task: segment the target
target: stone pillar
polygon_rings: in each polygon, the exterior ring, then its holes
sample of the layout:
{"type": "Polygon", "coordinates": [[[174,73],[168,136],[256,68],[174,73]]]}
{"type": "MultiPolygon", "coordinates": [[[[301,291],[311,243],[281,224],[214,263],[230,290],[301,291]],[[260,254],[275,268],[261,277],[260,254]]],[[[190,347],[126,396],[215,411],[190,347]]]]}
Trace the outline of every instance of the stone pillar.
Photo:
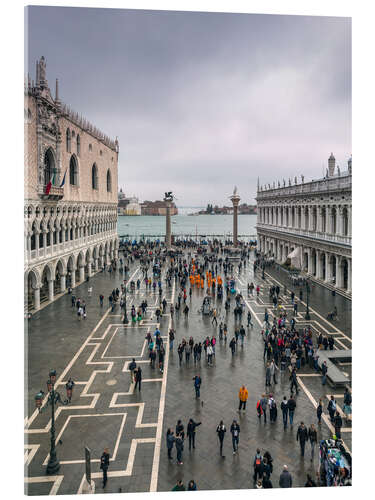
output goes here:
{"type": "MultiPolygon", "coordinates": [[[[230,198],[232,202],[233,206],[233,244],[236,248],[238,245],[238,207],[240,199],[240,197],[237,193],[237,188],[235,188],[233,194],[230,198]]],[[[268,222],[269,224],[269,220],[268,218],[268,222]]]]}
{"type": "Polygon", "coordinates": [[[337,207],[337,234],[340,236],[344,235],[343,234],[343,207],[339,206],[341,207],[337,207]]]}
{"type": "Polygon", "coordinates": [[[98,263],[99,259],[97,258],[95,258],[94,261],[94,270],[97,271],[98,271],[98,263]]]}
{"type": "Polygon", "coordinates": [[[74,268],[71,272],[71,288],[74,288],[75,286],[75,270],[74,268]]]}
{"type": "Polygon", "coordinates": [[[34,307],[36,311],[40,309],[40,289],[39,287],[34,289],[34,307]]]}
{"type": "Polygon", "coordinates": [[[35,245],[36,257],[40,256],[39,255],[39,237],[40,233],[41,232],[37,231],[35,233],[35,245]]]}
{"type": "Polygon", "coordinates": [[[317,208],[317,230],[318,232],[322,232],[322,207],[320,206],[318,207],[317,208]]]}
{"type": "Polygon", "coordinates": [[[52,279],[48,281],[48,291],[49,301],[53,301],[54,295],[54,279],[53,281],[52,279]]]}
{"type": "Polygon", "coordinates": [[[327,206],[326,211],[326,232],[327,234],[331,234],[332,232],[332,208],[329,206],[327,206]]]}
{"type": "Polygon", "coordinates": [[[338,255],[336,255],[336,282],[335,284],[337,288],[342,288],[343,286],[342,274],[341,263],[341,257],[338,255]]]}
{"type": "Polygon", "coordinates": [[[348,281],[347,291],[350,292],[351,292],[352,288],[352,263],[351,259],[347,259],[348,265],[348,281]]]}
{"type": "Polygon", "coordinates": [[[84,281],[84,277],[85,273],[84,270],[84,266],[80,266],[79,271],[79,276],[80,282],[83,281],[84,281]]]}
{"type": "Polygon", "coordinates": [[[308,260],[308,268],[307,272],[310,276],[311,275],[313,274],[312,257],[312,250],[311,248],[307,248],[308,260]]]}
{"type": "Polygon", "coordinates": [[[325,254],[325,282],[328,282],[330,278],[329,263],[329,255],[326,251],[325,254]]]}
{"type": "Polygon", "coordinates": [[[166,230],[165,243],[167,250],[171,250],[171,215],[170,211],[171,207],[171,201],[164,198],[164,200],[166,208],[166,230]]]}
{"type": "Polygon", "coordinates": [[[44,229],[43,232],[43,246],[45,254],[46,256],[47,246],[47,233],[44,229]]]}
{"type": "Polygon", "coordinates": [[[66,288],[66,275],[61,275],[60,280],[60,282],[61,292],[64,292],[66,288]]]}
{"type": "Polygon", "coordinates": [[[348,236],[351,237],[352,235],[352,206],[348,206],[348,236]]]}
{"type": "Polygon", "coordinates": [[[88,269],[88,276],[91,277],[92,275],[92,260],[89,260],[88,265],[87,263],[88,269]]]}
{"type": "Polygon", "coordinates": [[[320,279],[322,275],[321,257],[321,253],[318,249],[316,252],[316,278],[318,278],[320,279]]]}

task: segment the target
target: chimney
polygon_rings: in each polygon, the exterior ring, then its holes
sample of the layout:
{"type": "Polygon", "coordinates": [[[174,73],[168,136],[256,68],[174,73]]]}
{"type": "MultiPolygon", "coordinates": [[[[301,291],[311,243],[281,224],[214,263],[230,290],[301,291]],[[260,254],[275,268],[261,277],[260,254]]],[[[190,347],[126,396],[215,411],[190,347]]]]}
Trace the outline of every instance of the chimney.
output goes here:
{"type": "Polygon", "coordinates": [[[329,177],[332,177],[334,175],[335,167],[335,158],[333,155],[333,153],[332,152],[328,160],[328,173],[329,177]]]}

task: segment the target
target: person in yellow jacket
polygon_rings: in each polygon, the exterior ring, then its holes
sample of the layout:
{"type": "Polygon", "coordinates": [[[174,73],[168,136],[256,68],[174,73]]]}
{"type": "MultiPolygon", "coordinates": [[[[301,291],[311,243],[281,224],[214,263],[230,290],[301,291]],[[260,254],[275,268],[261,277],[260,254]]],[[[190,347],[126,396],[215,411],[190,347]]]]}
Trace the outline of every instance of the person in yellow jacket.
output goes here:
{"type": "Polygon", "coordinates": [[[248,391],[245,386],[243,384],[239,391],[239,411],[243,408],[244,412],[246,409],[246,404],[248,397],[248,391]]]}

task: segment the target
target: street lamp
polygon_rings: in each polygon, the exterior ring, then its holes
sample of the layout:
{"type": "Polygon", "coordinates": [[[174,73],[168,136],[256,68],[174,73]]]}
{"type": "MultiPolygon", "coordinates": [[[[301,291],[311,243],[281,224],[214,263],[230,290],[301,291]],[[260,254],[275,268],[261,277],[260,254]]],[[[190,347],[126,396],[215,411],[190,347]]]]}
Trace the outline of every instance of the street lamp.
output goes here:
{"type": "Polygon", "coordinates": [[[265,263],[263,259],[262,268],[262,278],[264,281],[265,277],[265,263]]]}
{"type": "Polygon", "coordinates": [[[124,280],[124,313],[123,324],[128,324],[129,322],[127,315],[127,306],[126,295],[127,291],[126,280],[124,280]]]}
{"type": "Polygon", "coordinates": [[[307,278],[306,280],[306,311],[305,318],[306,320],[310,320],[309,305],[309,297],[310,289],[307,278]]]}
{"type": "Polygon", "coordinates": [[[42,403],[45,393],[41,390],[35,397],[35,403],[36,407],[40,413],[46,409],[49,404],[51,407],[51,440],[50,455],[47,467],[46,474],[56,474],[60,468],[60,464],[57,458],[55,443],[55,406],[59,403],[66,406],[71,400],[74,383],[71,378],[66,385],[68,400],[62,401],[60,393],[55,390],[54,385],[56,381],[56,370],[51,370],[49,374],[49,379],[47,382],[48,399],[44,408],[42,408],[42,403]]]}

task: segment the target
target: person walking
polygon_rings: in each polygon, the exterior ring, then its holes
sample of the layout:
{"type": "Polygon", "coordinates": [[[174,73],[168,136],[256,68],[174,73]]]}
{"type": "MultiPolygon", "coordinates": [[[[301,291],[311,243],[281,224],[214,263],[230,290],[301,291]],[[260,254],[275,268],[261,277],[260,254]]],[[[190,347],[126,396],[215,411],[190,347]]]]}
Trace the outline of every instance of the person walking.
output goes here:
{"type": "Polygon", "coordinates": [[[282,401],[280,406],[282,411],[283,420],[284,430],[288,429],[287,428],[288,412],[288,402],[286,396],[284,396],[283,401],[282,401]]]}
{"type": "Polygon", "coordinates": [[[220,447],[220,456],[223,458],[225,458],[222,453],[223,451],[223,444],[226,431],[226,428],[223,422],[223,420],[221,420],[216,430],[219,439],[220,447]]]}
{"type": "Polygon", "coordinates": [[[276,375],[276,371],[280,370],[276,364],[274,359],[272,359],[270,365],[271,376],[273,379],[273,383],[276,384],[277,384],[276,375]]]}
{"type": "Polygon", "coordinates": [[[196,395],[196,398],[200,398],[200,389],[202,381],[200,375],[197,375],[193,377],[194,383],[194,387],[196,395]]]}
{"type": "Polygon", "coordinates": [[[296,438],[298,442],[299,440],[301,451],[301,456],[304,457],[305,444],[308,439],[308,433],[306,428],[303,422],[301,422],[300,425],[297,430],[297,434],[296,438]]]}
{"type": "Polygon", "coordinates": [[[336,401],[333,395],[332,394],[328,404],[327,409],[329,413],[331,422],[333,423],[336,410],[336,401]]]}
{"type": "Polygon", "coordinates": [[[257,448],[253,463],[253,465],[254,473],[253,478],[254,486],[257,481],[258,478],[262,480],[264,469],[263,457],[262,456],[259,448],[257,448]]]}
{"type": "Polygon", "coordinates": [[[178,434],[176,436],[175,444],[177,452],[177,464],[179,465],[183,465],[182,458],[184,446],[183,441],[182,435],[178,434]]]}
{"type": "Polygon", "coordinates": [[[270,362],[267,362],[266,367],[266,372],[265,377],[266,379],[265,384],[266,388],[268,387],[266,386],[271,386],[271,371],[270,362]]]}
{"type": "Polygon", "coordinates": [[[181,436],[182,440],[184,440],[185,433],[184,432],[184,426],[181,421],[180,418],[177,422],[175,432],[176,430],[176,438],[178,434],[179,435],[181,436]]]}
{"type": "Polygon", "coordinates": [[[248,391],[244,384],[242,385],[239,391],[239,406],[238,410],[241,411],[242,407],[245,412],[246,410],[246,404],[248,397],[248,391]]]}
{"type": "Polygon", "coordinates": [[[317,443],[317,431],[315,428],[314,424],[311,424],[309,429],[308,432],[308,438],[310,442],[311,448],[311,462],[313,461],[314,457],[314,453],[315,447],[317,443]]]}
{"type": "Polygon", "coordinates": [[[195,430],[197,426],[201,425],[201,422],[196,423],[191,417],[187,425],[187,435],[189,439],[189,450],[190,452],[192,446],[193,448],[194,450],[195,448],[195,436],[196,432],[195,430]]]}
{"type": "Polygon", "coordinates": [[[135,381],[134,392],[136,391],[137,385],[139,389],[139,393],[141,390],[142,372],[141,367],[139,367],[135,370],[134,371],[135,381]]]}
{"type": "Polygon", "coordinates": [[[169,331],[169,347],[171,352],[173,349],[173,345],[175,337],[174,331],[175,330],[171,329],[169,331]]]}
{"type": "Polygon", "coordinates": [[[279,481],[279,486],[282,488],[291,488],[292,486],[292,477],[289,471],[288,472],[288,467],[289,466],[285,465],[283,466],[283,470],[280,476],[279,481]]]}
{"type": "Polygon", "coordinates": [[[175,441],[175,439],[173,431],[169,428],[168,428],[166,436],[166,440],[168,455],[168,459],[172,459],[173,458],[171,454],[175,441]]]}
{"type": "Polygon", "coordinates": [[[266,425],[267,421],[267,411],[268,399],[264,393],[261,398],[260,403],[263,412],[264,418],[264,422],[266,425]]]}
{"type": "Polygon", "coordinates": [[[293,367],[290,377],[291,384],[290,387],[290,392],[293,393],[293,388],[295,388],[297,394],[299,393],[297,381],[297,374],[296,369],[297,368],[293,367]]]}
{"type": "Polygon", "coordinates": [[[323,399],[319,399],[319,402],[316,411],[318,420],[318,424],[321,425],[321,419],[323,411],[322,400],[323,399]]]}
{"type": "Polygon", "coordinates": [[[343,424],[342,418],[339,412],[337,411],[336,411],[333,422],[335,430],[335,434],[337,438],[337,439],[341,439],[341,428],[343,424]]]}
{"type": "Polygon", "coordinates": [[[321,368],[322,374],[322,385],[326,385],[327,375],[328,369],[326,361],[325,360],[322,364],[321,368]]]}
{"type": "Polygon", "coordinates": [[[251,328],[253,328],[253,324],[251,320],[252,318],[251,313],[252,312],[248,311],[247,318],[247,327],[251,326],[251,328]]]}
{"type": "Polygon", "coordinates": [[[130,375],[131,383],[135,382],[134,381],[134,373],[136,369],[137,365],[136,366],[135,358],[132,358],[132,360],[129,365],[130,375]]]}
{"type": "Polygon", "coordinates": [[[296,406],[296,403],[294,398],[293,395],[291,395],[288,401],[287,406],[288,404],[288,409],[290,425],[292,428],[293,424],[294,414],[296,406]]]}
{"type": "Polygon", "coordinates": [[[100,460],[100,469],[102,470],[103,474],[103,480],[102,485],[103,489],[105,488],[107,481],[107,473],[109,465],[109,461],[110,457],[108,448],[104,448],[104,450],[100,460]]]}
{"type": "Polygon", "coordinates": [[[233,454],[236,454],[237,450],[238,450],[239,440],[240,427],[236,420],[233,420],[230,430],[232,436],[233,454]]]}

